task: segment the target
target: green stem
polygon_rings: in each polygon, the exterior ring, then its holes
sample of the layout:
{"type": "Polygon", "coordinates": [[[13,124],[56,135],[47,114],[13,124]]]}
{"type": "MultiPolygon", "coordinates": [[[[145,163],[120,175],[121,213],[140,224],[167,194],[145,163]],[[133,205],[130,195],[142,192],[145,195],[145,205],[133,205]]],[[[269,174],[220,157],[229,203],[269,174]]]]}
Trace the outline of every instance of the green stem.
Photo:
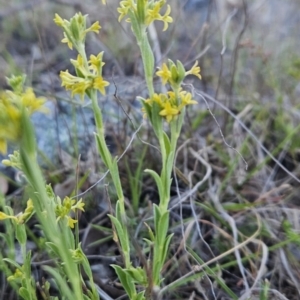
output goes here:
{"type": "Polygon", "coordinates": [[[120,210],[121,216],[121,220],[119,220],[123,226],[123,230],[125,243],[121,245],[124,257],[126,269],[131,266],[130,255],[130,246],[128,233],[127,226],[127,218],[125,208],[125,199],[122,187],[118,168],[117,164],[117,160],[112,158],[112,156],[107,146],[105,139],[105,133],[101,109],[99,108],[97,100],[97,91],[93,90],[91,94],[92,106],[94,114],[96,126],[96,139],[99,153],[102,159],[106,166],[109,170],[115,187],[118,199],[120,210]]]}
{"type": "Polygon", "coordinates": [[[32,188],[31,198],[33,202],[36,214],[42,226],[44,232],[48,240],[55,244],[58,250],[60,258],[64,264],[64,268],[73,290],[74,299],[83,299],[82,294],[80,278],[77,268],[70,255],[68,246],[64,238],[57,225],[54,209],[55,209],[55,204],[51,202],[47,194],[41,171],[37,163],[36,156],[34,131],[30,120],[26,111],[22,110],[22,121],[23,135],[20,148],[20,156],[23,167],[23,171],[32,188]]]}

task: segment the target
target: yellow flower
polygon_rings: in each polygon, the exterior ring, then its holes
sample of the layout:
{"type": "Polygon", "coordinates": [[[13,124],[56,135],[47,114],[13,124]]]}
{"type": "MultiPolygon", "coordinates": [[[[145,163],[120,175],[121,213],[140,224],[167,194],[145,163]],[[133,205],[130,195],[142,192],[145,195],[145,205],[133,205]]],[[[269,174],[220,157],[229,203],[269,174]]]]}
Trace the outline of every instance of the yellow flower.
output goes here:
{"type": "Polygon", "coordinates": [[[132,0],[125,0],[120,2],[120,6],[121,7],[117,8],[117,10],[120,14],[120,15],[118,19],[119,23],[128,13],[129,9],[135,9],[134,4],[133,5],[132,0]]]}
{"type": "Polygon", "coordinates": [[[172,23],[173,21],[172,17],[169,16],[170,12],[171,12],[171,8],[169,4],[167,7],[167,8],[166,12],[164,16],[162,16],[161,21],[165,22],[164,23],[164,26],[163,31],[167,30],[168,26],[168,23],[172,23]]]}
{"type": "Polygon", "coordinates": [[[55,23],[57,25],[61,27],[65,26],[64,25],[64,21],[56,12],[55,17],[53,20],[55,23]]]}
{"type": "Polygon", "coordinates": [[[89,68],[94,71],[95,71],[95,73],[99,75],[101,71],[101,69],[105,64],[106,63],[102,62],[103,52],[100,52],[97,56],[93,55],[90,55],[90,60],[88,61],[89,65],[89,68]]]}
{"type": "Polygon", "coordinates": [[[184,91],[182,91],[181,93],[180,91],[181,103],[179,106],[179,110],[180,110],[184,107],[188,105],[197,104],[198,104],[198,102],[194,100],[192,100],[192,94],[188,92],[184,91]]]}
{"type": "Polygon", "coordinates": [[[202,78],[200,74],[200,67],[198,65],[198,61],[196,61],[192,68],[188,71],[187,71],[185,75],[187,76],[188,75],[194,75],[200,79],[201,80],[202,78]]]}
{"type": "Polygon", "coordinates": [[[181,112],[178,109],[171,106],[170,102],[166,102],[164,106],[164,109],[160,111],[159,115],[166,117],[167,122],[169,123],[174,117],[175,116],[179,114],[181,112]]]}
{"type": "Polygon", "coordinates": [[[62,86],[66,88],[66,90],[71,90],[71,92],[72,98],[75,94],[79,94],[82,101],[84,97],[86,90],[92,87],[92,81],[87,79],[71,75],[67,69],[66,71],[62,71],[61,70],[60,75],[62,82],[62,86]]]}
{"type": "Polygon", "coordinates": [[[81,97],[80,98],[82,102],[84,100],[84,96],[86,92],[86,90],[90,88],[92,84],[90,83],[92,82],[84,79],[83,81],[80,81],[74,84],[71,89],[71,94],[72,98],[75,94],[77,94],[81,97]]]}
{"type": "Polygon", "coordinates": [[[162,81],[164,85],[166,84],[171,77],[171,73],[166,64],[165,62],[162,66],[162,68],[158,68],[161,70],[156,72],[156,75],[162,78],[162,81]]]}
{"type": "Polygon", "coordinates": [[[83,211],[84,211],[85,202],[84,204],[81,198],[75,205],[72,205],[71,209],[75,212],[76,209],[83,211]]]}
{"type": "Polygon", "coordinates": [[[84,62],[82,57],[79,53],[77,56],[77,59],[75,60],[72,59],[70,60],[74,67],[78,69],[82,68],[84,66],[84,62]]]}
{"type": "Polygon", "coordinates": [[[22,214],[18,216],[18,223],[21,223],[22,224],[28,221],[32,215],[34,211],[34,208],[33,203],[31,199],[30,198],[27,202],[27,206],[25,210],[22,214]]]}
{"type": "Polygon", "coordinates": [[[8,215],[3,212],[0,211],[0,220],[10,219],[14,219],[16,222],[18,220],[17,217],[8,215]]]}
{"type": "Polygon", "coordinates": [[[98,76],[94,79],[93,84],[93,88],[97,89],[104,95],[106,94],[105,89],[105,87],[109,85],[109,82],[105,81],[102,76],[98,76]]]}
{"type": "Polygon", "coordinates": [[[70,41],[65,33],[66,32],[63,33],[64,37],[61,41],[63,43],[67,43],[68,47],[72,50],[73,49],[73,45],[71,41],[70,41]]]}
{"type": "Polygon", "coordinates": [[[73,229],[74,227],[74,223],[75,225],[78,221],[79,220],[75,220],[68,216],[67,219],[68,217],[68,226],[73,229]]]}
{"type": "Polygon", "coordinates": [[[84,33],[91,32],[99,33],[99,31],[101,28],[100,23],[99,25],[99,21],[97,21],[93,23],[89,28],[84,31],[84,33]]]}
{"type": "Polygon", "coordinates": [[[155,3],[152,9],[148,9],[147,11],[147,15],[146,24],[148,25],[154,21],[157,20],[161,21],[165,24],[164,25],[163,31],[167,30],[168,26],[168,23],[170,23],[174,20],[169,15],[171,11],[171,9],[170,5],[167,5],[167,9],[164,15],[162,16],[160,13],[161,8],[163,4],[162,1],[158,1],[160,2],[155,3]]]}
{"type": "Polygon", "coordinates": [[[28,109],[29,113],[30,114],[31,114],[36,111],[38,111],[47,112],[48,110],[44,107],[43,106],[46,100],[42,97],[37,98],[34,93],[32,88],[27,88],[23,95],[22,93],[21,100],[22,104],[28,109]]]}

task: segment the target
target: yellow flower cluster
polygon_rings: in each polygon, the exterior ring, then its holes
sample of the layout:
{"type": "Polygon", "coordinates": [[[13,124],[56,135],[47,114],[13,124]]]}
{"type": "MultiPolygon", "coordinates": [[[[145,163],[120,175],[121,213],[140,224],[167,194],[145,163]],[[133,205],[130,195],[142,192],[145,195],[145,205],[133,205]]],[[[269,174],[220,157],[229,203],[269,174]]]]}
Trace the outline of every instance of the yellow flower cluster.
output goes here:
{"type": "Polygon", "coordinates": [[[157,20],[163,22],[164,26],[163,31],[167,30],[169,22],[170,24],[173,20],[170,14],[171,10],[170,5],[167,5],[167,9],[163,15],[160,13],[163,6],[165,5],[166,1],[164,0],[155,1],[151,0],[152,1],[146,0],[124,0],[120,2],[120,6],[118,9],[119,14],[120,14],[119,18],[119,22],[127,15],[130,17],[126,21],[131,22],[131,14],[133,14],[140,24],[148,26],[153,22],[157,20]]]}
{"type": "Polygon", "coordinates": [[[55,213],[57,217],[57,222],[61,219],[67,219],[68,225],[70,228],[74,228],[74,224],[75,224],[79,221],[70,217],[69,215],[71,211],[75,212],[76,210],[77,209],[83,211],[84,211],[84,204],[81,199],[77,202],[73,198],[73,200],[68,197],[65,197],[63,203],[61,203],[61,201],[59,197],[57,197],[58,203],[58,204],[55,209],[55,213]]]}
{"type": "MultiPolygon", "coordinates": [[[[88,28],[86,28],[86,19],[87,15],[82,15],[81,13],[77,13],[70,21],[63,19],[57,14],[55,14],[54,22],[64,30],[64,38],[61,42],[67,43],[70,49],[74,46],[79,53],[76,60],[71,59],[71,62],[75,68],[76,74],[77,76],[70,74],[68,70],[60,72],[60,77],[62,81],[62,86],[71,91],[72,97],[76,94],[80,95],[81,100],[83,100],[86,93],[89,97],[92,89],[98,90],[105,96],[105,87],[110,84],[102,78],[102,68],[104,64],[102,60],[103,56],[103,51],[96,56],[91,54],[89,61],[86,57],[84,49],[84,45],[86,34],[89,32],[94,32],[98,33],[101,27],[98,21],[94,23],[88,28]]],[[[103,4],[105,4],[104,0],[103,4]]]]}
{"type": "Polygon", "coordinates": [[[26,278],[24,270],[24,267],[25,269],[24,265],[20,268],[22,269],[17,268],[15,271],[15,273],[7,278],[8,282],[14,281],[17,282],[21,282],[21,280],[26,278]]]}
{"type": "MultiPolygon", "coordinates": [[[[157,76],[161,77],[163,85],[169,84],[172,89],[172,91],[167,92],[167,94],[155,94],[149,99],[145,100],[145,104],[151,107],[153,106],[153,103],[157,103],[160,108],[159,115],[166,118],[167,122],[170,122],[177,117],[176,116],[180,114],[184,107],[188,105],[197,104],[198,101],[192,100],[192,94],[188,92],[182,90],[181,85],[184,79],[188,75],[193,75],[201,79],[200,68],[197,60],[189,71],[186,71],[184,67],[180,61],[177,61],[177,64],[170,60],[169,59],[168,66],[165,62],[156,74],[157,76]]],[[[144,108],[144,112],[148,111],[144,108]]]]}
{"type": "Polygon", "coordinates": [[[31,199],[30,198],[27,202],[27,206],[24,212],[17,215],[16,216],[12,215],[5,214],[5,213],[0,211],[0,220],[10,219],[14,220],[17,224],[23,224],[29,220],[32,215],[33,215],[34,211],[33,203],[31,199]]]}
{"type": "Polygon", "coordinates": [[[91,54],[87,68],[85,65],[82,57],[79,53],[76,60],[71,60],[71,62],[74,66],[78,75],[80,74],[82,76],[75,76],[70,74],[68,70],[60,72],[60,77],[62,81],[62,86],[71,91],[72,97],[76,94],[79,94],[82,101],[84,99],[84,95],[90,91],[90,89],[95,89],[100,91],[105,96],[105,87],[109,85],[109,82],[105,81],[102,76],[102,66],[104,65],[104,61],[102,63],[103,51],[96,56],[91,54]]]}
{"type": "Polygon", "coordinates": [[[63,43],[67,43],[69,48],[73,50],[73,45],[78,46],[79,46],[80,43],[84,43],[86,36],[87,32],[94,32],[98,33],[101,28],[101,27],[98,20],[94,23],[88,28],[86,28],[86,21],[87,15],[82,15],[81,13],[77,13],[69,21],[65,19],[63,19],[57,14],[55,14],[54,22],[59,26],[63,28],[64,30],[64,37],[62,41],[63,43]]]}
{"type": "Polygon", "coordinates": [[[165,117],[167,121],[168,122],[172,121],[177,115],[181,113],[181,112],[185,106],[193,104],[197,104],[197,101],[193,100],[192,99],[192,94],[188,92],[180,90],[177,97],[173,91],[171,91],[167,92],[167,96],[166,94],[157,94],[155,93],[152,98],[150,98],[145,101],[148,105],[152,106],[154,102],[158,104],[161,109],[159,113],[159,115],[165,117]]]}
{"type": "Polygon", "coordinates": [[[8,82],[12,87],[15,91],[4,91],[0,92],[0,153],[6,154],[7,150],[7,141],[16,142],[20,139],[21,135],[21,130],[20,123],[22,111],[25,108],[30,115],[36,111],[40,111],[45,112],[47,111],[43,106],[45,99],[41,97],[36,97],[36,96],[32,88],[28,88],[23,92],[22,76],[9,78],[8,82]]]}
{"type": "Polygon", "coordinates": [[[185,71],[184,68],[180,62],[177,62],[177,66],[171,61],[169,61],[169,68],[166,63],[163,63],[162,68],[159,68],[159,71],[155,72],[157,76],[161,77],[163,83],[165,86],[168,82],[171,86],[174,85],[179,85],[181,84],[183,79],[188,75],[193,75],[197,77],[201,80],[200,69],[198,65],[198,61],[195,62],[195,63],[189,71],[185,71]]]}

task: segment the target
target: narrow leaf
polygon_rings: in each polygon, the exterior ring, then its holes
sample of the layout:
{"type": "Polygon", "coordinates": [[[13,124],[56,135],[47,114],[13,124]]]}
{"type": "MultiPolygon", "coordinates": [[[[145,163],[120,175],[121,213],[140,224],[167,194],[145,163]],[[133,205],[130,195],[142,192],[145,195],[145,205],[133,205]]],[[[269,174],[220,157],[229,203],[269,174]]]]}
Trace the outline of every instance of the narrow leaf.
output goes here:
{"type": "Polygon", "coordinates": [[[135,293],[135,287],[132,280],[131,279],[129,274],[119,266],[117,265],[112,265],[112,266],[115,270],[122,285],[125,290],[130,298],[131,299],[132,299],[135,293]]]}
{"type": "Polygon", "coordinates": [[[30,293],[28,290],[23,287],[22,286],[19,290],[19,294],[23,299],[27,300],[31,300],[30,293]]]}
{"type": "Polygon", "coordinates": [[[154,171],[149,169],[146,169],[145,172],[151,174],[155,181],[158,189],[159,195],[163,195],[163,187],[161,179],[158,174],[154,171]]]}

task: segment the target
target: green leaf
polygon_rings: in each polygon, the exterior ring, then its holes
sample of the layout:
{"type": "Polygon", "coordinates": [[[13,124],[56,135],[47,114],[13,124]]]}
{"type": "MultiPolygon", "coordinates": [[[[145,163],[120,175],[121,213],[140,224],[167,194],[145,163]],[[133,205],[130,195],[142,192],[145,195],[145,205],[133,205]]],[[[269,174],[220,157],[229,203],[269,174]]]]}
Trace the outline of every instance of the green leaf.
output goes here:
{"type": "Polygon", "coordinates": [[[19,290],[19,294],[23,299],[27,300],[31,300],[30,292],[26,289],[23,287],[22,286],[19,290]]]}
{"type": "Polygon", "coordinates": [[[144,225],[147,227],[151,241],[154,242],[155,238],[154,234],[150,226],[145,222],[144,221],[144,225]]]}
{"type": "Polygon", "coordinates": [[[152,105],[151,122],[155,133],[158,139],[161,140],[160,138],[162,134],[162,118],[159,114],[161,109],[159,105],[155,102],[152,105]]]}
{"type": "Polygon", "coordinates": [[[124,270],[119,266],[117,265],[111,265],[115,270],[122,285],[126,292],[130,298],[130,299],[134,299],[133,297],[136,295],[135,286],[133,283],[131,276],[124,270]]]}
{"type": "Polygon", "coordinates": [[[165,240],[169,226],[169,213],[167,210],[166,212],[162,214],[159,220],[159,222],[157,228],[155,229],[156,231],[156,235],[158,239],[158,243],[161,245],[164,240],[165,240]]]}
{"type": "Polygon", "coordinates": [[[135,298],[135,300],[144,300],[145,298],[144,293],[145,295],[145,291],[141,291],[140,294],[139,292],[135,298]]]}
{"type": "Polygon", "coordinates": [[[166,239],[165,241],[163,250],[161,256],[162,263],[164,264],[164,263],[166,259],[167,254],[169,249],[169,245],[174,234],[170,234],[166,239]]]}
{"type": "Polygon", "coordinates": [[[155,204],[154,203],[153,208],[154,222],[156,234],[157,236],[158,232],[160,223],[161,216],[161,213],[159,207],[155,204]]]}
{"type": "Polygon", "coordinates": [[[21,266],[16,262],[15,261],[8,258],[4,258],[3,261],[5,261],[12,265],[16,267],[16,268],[21,270],[21,266]]]}
{"type": "Polygon", "coordinates": [[[118,200],[116,204],[116,210],[115,208],[116,213],[116,217],[119,221],[121,224],[122,220],[122,216],[120,206],[120,201],[118,200]]]}
{"type": "Polygon", "coordinates": [[[80,298],[79,297],[79,295],[74,295],[70,288],[66,279],[62,277],[58,271],[53,268],[46,266],[44,266],[43,269],[51,275],[54,279],[56,284],[59,288],[60,292],[60,296],[63,298],[64,297],[67,299],[77,299],[81,299],[82,295],[80,295],[80,298]]]}
{"type": "Polygon", "coordinates": [[[177,64],[178,78],[178,82],[177,82],[180,86],[181,84],[181,83],[185,77],[186,70],[185,69],[182,63],[180,62],[182,61],[177,60],[177,64]]]}
{"type": "Polygon", "coordinates": [[[149,169],[145,169],[145,172],[151,174],[155,181],[157,186],[160,197],[163,195],[163,191],[164,191],[161,179],[159,175],[154,171],[149,169]]]}
{"type": "Polygon", "coordinates": [[[149,104],[145,102],[147,100],[141,97],[139,97],[140,100],[146,112],[146,113],[150,120],[152,120],[152,108],[149,104]]]}
{"type": "Polygon", "coordinates": [[[54,243],[50,242],[47,242],[45,243],[48,248],[50,248],[50,250],[54,253],[56,257],[60,257],[59,249],[58,248],[54,243]]]}
{"type": "Polygon", "coordinates": [[[174,158],[173,153],[175,152],[171,151],[168,156],[167,158],[166,169],[167,167],[167,172],[168,176],[171,176],[172,171],[173,167],[174,158]]]}
{"type": "Polygon", "coordinates": [[[171,150],[171,146],[169,137],[168,136],[164,131],[163,133],[163,137],[165,149],[167,156],[168,156],[171,150]]]}
{"type": "Polygon", "coordinates": [[[127,242],[123,228],[121,224],[117,218],[111,215],[108,215],[111,220],[111,221],[115,227],[115,228],[117,232],[118,238],[120,242],[121,248],[125,250],[126,249],[128,248],[127,242]]]}
{"type": "Polygon", "coordinates": [[[25,275],[30,278],[31,276],[31,251],[28,251],[28,254],[27,252],[26,256],[23,266],[25,275]]]}
{"type": "Polygon", "coordinates": [[[134,281],[141,285],[142,285],[146,286],[148,282],[145,270],[144,269],[140,267],[134,268],[133,267],[125,271],[131,276],[134,281]]]}

